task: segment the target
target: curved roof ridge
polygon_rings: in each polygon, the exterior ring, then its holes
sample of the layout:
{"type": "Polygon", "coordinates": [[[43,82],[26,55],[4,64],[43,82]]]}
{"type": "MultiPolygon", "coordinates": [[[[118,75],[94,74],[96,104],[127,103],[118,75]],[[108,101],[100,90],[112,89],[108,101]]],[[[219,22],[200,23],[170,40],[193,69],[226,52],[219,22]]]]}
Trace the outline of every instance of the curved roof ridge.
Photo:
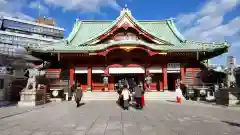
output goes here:
{"type": "MultiPolygon", "coordinates": [[[[171,44],[170,42],[165,39],[167,38],[161,37],[161,38],[160,40],[158,36],[156,36],[156,34],[152,32],[148,32],[140,23],[139,25],[139,21],[135,19],[127,8],[123,8],[123,9],[120,14],[120,16],[111,23],[111,25],[104,29],[96,35],[95,35],[91,38],[84,42],[82,43],[85,44],[88,42],[90,42],[97,38],[98,36],[108,32],[111,28],[115,26],[117,22],[119,22],[121,18],[123,18],[125,16],[131,18],[129,19],[133,21],[133,23],[134,23],[140,27],[143,31],[150,34],[157,39],[159,39],[156,41],[162,42],[163,40],[170,43],[171,44]]],[[[162,22],[167,22],[167,20],[166,20],[162,22]]]]}
{"type": "Polygon", "coordinates": [[[112,21],[111,25],[101,31],[96,35],[95,35],[83,43],[84,44],[93,40],[97,38],[98,36],[103,34],[110,30],[111,28],[115,26],[118,21],[125,15],[128,13],[125,11],[125,10],[124,8],[121,12],[119,17],[118,17],[113,21],[112,21]]]}
{"type": "Polygon", "coordinates": [[[229,43],[227,41],[221,42],[204,42],[192,40],[186,40],[186,42],[198,44],[210,44],[215,45],[213,44],[219,45],[220,44],[224,45],[229,46],[229,43]]]}
{"type": "Polygon", "coordinates": [[[81,25],[81,20],[80,22],[77,18],[75,25],[74,23],[74,26],[71,32],[67,38],[65,39],[69,42],[71,42],[77,34],[79,30],[81,25]]]}
{"type": "MultiPolygon", "coordinates": [[[[138,22],[147,22],[145,23],[150,22],[154,22],[158,23],[161,22],[165,22],[169,20],[169,19],[155,20],[149,20],[145,19],[147,20],[138,20],[138,22]]],[[[117,19],[113,20],[80,20],[78,21],[85,22],[113,22],[117,19]]]]}
{"type": "Polygon", "coordinates": [[[175,24],[173,21],[173,19],[169,19],[168,18],[167,23],[169,27],[177,38],[181,41],[184,42],[186,40],[182,34],[180,33],[175,24]]]}

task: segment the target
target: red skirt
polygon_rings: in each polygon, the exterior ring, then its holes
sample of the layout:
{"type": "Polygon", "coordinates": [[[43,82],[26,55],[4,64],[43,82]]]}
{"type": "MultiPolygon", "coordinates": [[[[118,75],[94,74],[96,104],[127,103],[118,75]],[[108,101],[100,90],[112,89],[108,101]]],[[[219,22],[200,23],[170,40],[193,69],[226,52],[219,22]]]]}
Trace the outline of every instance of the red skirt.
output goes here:
{"type": "Polygon", "coordinates": [[[145,100],[143,95],[141,98],[141,103],[144,107],[145,103],[145,100]]]}

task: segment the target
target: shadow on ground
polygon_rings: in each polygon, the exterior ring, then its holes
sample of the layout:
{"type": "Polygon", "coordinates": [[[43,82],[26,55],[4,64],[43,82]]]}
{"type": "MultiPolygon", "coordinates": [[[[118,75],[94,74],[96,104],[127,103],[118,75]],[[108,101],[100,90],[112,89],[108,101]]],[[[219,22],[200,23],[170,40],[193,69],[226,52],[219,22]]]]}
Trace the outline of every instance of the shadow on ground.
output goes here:
{"type": "Polygon", "coordinates": [[[227,121],[223,121],[221,122],[226,123],[231,126],[239,127],[240,129],[240,123],[231,122],[227,121]]]}
{"type": "Polygon", "coordinates": [[[4,105],[0,105],[0,108],[4,108],[8,107],[17,106],[17,102],[11,102],[13,103],[9,103],[4,105]]]}
{"type": "Polygon", "coordinates": [[[176,103],[176,101],[174,100],[165,100],[168,102],[176,103]]]}
{"type": "Polygon", "coordinates": [[[123,107],[120,102],[121,101],[117,100],[116,103],[119,107],[123,109],[123,107]]]}
{"type": "Polygon", "coordinates": [[[80,103],[79,106],[76,107],[80,107],[86,104],[84,103],[80,103]]]}

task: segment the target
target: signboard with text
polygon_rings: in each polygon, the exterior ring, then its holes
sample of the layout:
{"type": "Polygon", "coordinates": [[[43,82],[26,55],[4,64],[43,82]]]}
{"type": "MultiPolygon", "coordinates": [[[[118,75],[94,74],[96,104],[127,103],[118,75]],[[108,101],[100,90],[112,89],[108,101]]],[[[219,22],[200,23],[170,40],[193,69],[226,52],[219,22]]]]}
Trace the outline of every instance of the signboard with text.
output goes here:
{"type": "Polygon", "coordinates": [[[168,63],[167,65],[167,69],[168,71],[172,71],[175,70],[173,71],[180,70],[180,63],[168,63]]]}

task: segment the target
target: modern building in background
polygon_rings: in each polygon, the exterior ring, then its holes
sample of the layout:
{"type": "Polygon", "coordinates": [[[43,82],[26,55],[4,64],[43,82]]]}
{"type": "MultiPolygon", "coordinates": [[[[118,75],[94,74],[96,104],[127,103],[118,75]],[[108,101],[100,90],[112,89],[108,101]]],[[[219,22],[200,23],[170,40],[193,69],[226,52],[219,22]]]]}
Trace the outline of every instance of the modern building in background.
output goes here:
{"type": "MultiPolygon", "coordinates": [[[[39,19],[35,22],[23,20],[15,18],[5,17],[1,17],[0,20],[0,43],[3,44],[16,45],[25,46],[29,46],[55,42],[64,38],[64,29],[62,28],[51,25],[47,25],[47,24],[51,24],[49,19],[39,19]]],[[[55,22],[54,20],[51,22],[55,22]]]]}
{"type": "Polygon", "coordinates": [[[26,79],[25,75],[26,63],[28,62],[37,61],[40,60],[28,54],[25,47],[30,47],[41,46],[41,44],[49,44],[60,40],[64,38],[64,29],[56,26],[56,22],[54,19],[42,18],[37,19],[35,22],[31,21],[28,21],[16,18],[6,17],[0,17],[0,101],[7,101],[15,98],[16,99],[19,92],[22,88],[24,84],[22,80],[26,79]]]}

